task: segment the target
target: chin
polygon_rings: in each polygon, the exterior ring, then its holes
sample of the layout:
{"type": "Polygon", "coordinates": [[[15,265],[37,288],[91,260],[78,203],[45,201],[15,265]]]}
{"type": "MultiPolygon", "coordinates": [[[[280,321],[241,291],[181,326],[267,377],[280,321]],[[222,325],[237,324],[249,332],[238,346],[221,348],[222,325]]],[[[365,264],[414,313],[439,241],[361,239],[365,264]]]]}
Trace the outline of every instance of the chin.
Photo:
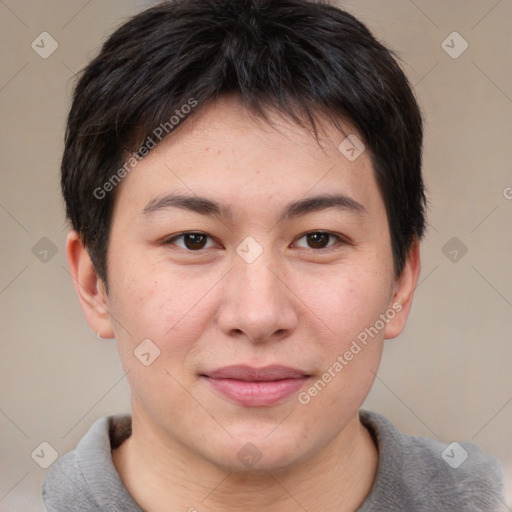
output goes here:
{"type": "Polygon", "coordinates": [[[210,452],[207,457],[213,464],[229,472],[253,474],[286,471],[297,465],[307,456],[304,446],[289,433],[283,431],[280,436],[272,432],[269,437],[270,428],[257,435],[240,434],[229,440],[227,446],[217,442],[212,442],[210,446],[221,447],[214,452],[210,452]]]}

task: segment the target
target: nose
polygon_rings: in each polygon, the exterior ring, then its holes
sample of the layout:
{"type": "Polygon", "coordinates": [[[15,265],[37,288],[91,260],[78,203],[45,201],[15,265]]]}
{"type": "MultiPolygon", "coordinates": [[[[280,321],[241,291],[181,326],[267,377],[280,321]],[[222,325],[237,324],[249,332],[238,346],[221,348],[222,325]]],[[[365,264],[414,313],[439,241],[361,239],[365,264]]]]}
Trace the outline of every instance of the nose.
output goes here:
{"type": "Polygon", "coordinates": [[[259,343],[271,340],[281,339],[291,334],[297,326],[298,318],[298,301],[286,278],[273,259],[267,256],[265,251],[254,261],[250,264],[236,256],[232,270],[227,275],[218,317],[219,326],[224,333],[232,337],[245,338],[252,342],[259,343]]]}

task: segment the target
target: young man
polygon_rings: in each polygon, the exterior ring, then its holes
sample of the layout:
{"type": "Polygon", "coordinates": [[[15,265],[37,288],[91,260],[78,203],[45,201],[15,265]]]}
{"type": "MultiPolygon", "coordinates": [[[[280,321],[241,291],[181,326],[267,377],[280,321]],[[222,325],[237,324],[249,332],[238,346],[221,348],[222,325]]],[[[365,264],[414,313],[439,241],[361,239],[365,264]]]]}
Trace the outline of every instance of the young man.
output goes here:
{"type": "Polygon", "coordinates": [[[356,18],[333,6],[306,0],[174,0],[143,12],[118,29],[79,78],[69,116],[62,167],[62,188],[72,229],[67,240],[67,258],[88,323],[98,336],[115,339],[131,390],[131,415],[110,416],[95,422],[75,450],[58,459],[46,478],[43,493],[48,511],[320,511],[500,511],[501,474],[498,463],[470,443],[451,444],[401,434],[382,416],[360,409],[375,379],[385,339],[397,337],[405,326],[420,271],[419,241],[424,234],[426,201],[421,173],[422,122],[418,106],[405,76],[389,53],[356,18]]]}

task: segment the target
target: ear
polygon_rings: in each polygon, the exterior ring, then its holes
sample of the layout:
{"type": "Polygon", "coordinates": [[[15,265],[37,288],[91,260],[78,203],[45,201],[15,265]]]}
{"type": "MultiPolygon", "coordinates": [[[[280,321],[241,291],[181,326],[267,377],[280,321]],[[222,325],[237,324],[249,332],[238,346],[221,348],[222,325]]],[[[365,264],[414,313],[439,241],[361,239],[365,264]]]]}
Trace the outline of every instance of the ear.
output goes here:
{"type": "Polygon", "coordinates": [[[394,310],[396,314],[386,325],[384,332],[384,339],[391,339],[396,337],[404,330],[412,303],[415,289],[416,288],[421,269],[419,241],[416,237],[410,250],[402,273],[395,282],[395,287],[393,295],[389,305],[389,310],[394,310]]]}
{"type": "Polygon", "coordinates": [[[72,231],[67,235],[66,244],[66,255],[70,272],[72,276],[77,294],[88,323],[94,333],[104,338],[114,338],[114,333],[112,328],[108,306],[108,298],[103,282],[98,276],[87,251],[80,237],[76,231],[72,231]]]}

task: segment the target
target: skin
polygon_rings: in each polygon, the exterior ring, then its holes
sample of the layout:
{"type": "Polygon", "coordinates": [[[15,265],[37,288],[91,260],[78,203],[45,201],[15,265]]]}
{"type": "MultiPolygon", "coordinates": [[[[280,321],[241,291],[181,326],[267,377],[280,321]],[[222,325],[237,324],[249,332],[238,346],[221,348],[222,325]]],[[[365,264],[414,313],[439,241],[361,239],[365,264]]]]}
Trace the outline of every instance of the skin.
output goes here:
{"type": "Polygon", "coordinates": [[[320,147],[311,133],[276,113],[271,115],[275,128],[251,115],[233,95],[204,106],[146,156],[118,187],[107,259],[109,295],[75,231],[67,236],[67,258],[83,310],[94,333],[115,338],[132,394],[132,436],[113,452],[113,461],[126,487],[140,506],[149,511],[177,510],[220,511],[354,511],[365,499],[375,478],[379,454],[371,437],[359,420],[358,411],[372,385],[381,357],[384,340],[398,336],[405,326],[420,271],[419,245],[414,243],[402,275],[395,280],[387,216],[367,150],[351,163],[337,148],[344,136],[325,122],[320,147]],[[280,364],[301,369],[312,376],[300,391],[309,389],[361,333],[397,302],[403,308],[307,405],[299,402],[296,394],[273,406],[244,407],[217,393],[198,375],[231,364],[265,365],[280,364]],[[233,219],[207,216],[174,207],[143,215],[144,207],[154,198],[173,192],[208,197],[232,207],[233,219]],[[342,193],[364,205],[365,214],[331,207],[277,223],[277,217],[287,203],[322,193],[342,193]],[[248,235],[254,238],[264,251],[253,263],[246,263],[235,250],[248,235]],[[135,348],[147,337],[159,348],[161,355],[146,367],[134,355],[135,348]],[[236,456],[249,441],[258,448],[262,458],[251,468],[236,456]],[[164,241],[187,230],[209,235],[198,244],[182,237],[169,244],[164,241]],[[314,243],[304,235],[324,230],[338,235],[314,243]]]}

